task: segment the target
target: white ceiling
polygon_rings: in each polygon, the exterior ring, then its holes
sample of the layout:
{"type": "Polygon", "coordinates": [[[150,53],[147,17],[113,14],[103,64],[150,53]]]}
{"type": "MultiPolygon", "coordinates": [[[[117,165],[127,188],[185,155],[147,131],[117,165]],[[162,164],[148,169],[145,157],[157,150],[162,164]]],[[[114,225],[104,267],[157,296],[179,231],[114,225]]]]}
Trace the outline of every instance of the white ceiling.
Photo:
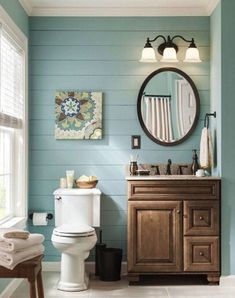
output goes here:
{"type": "Polygon", "coordinates": [[[220,0],[19,0],[19,1],[29,15],[36,16],[205,16],[210,15],[220,0]]]}

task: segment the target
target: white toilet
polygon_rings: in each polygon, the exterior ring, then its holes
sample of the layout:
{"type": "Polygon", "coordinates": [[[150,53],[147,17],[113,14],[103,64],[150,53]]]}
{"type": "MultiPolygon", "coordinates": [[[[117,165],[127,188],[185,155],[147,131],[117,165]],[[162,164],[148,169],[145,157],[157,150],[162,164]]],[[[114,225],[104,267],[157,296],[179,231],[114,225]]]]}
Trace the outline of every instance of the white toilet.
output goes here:
{"type": "Polygon", "coordinates": [[[52,235],[52,242],[55,248],[61,252],[61,273],[60,280],[58,284],[58,289],[65,291],[79,291],[87,289],[89,279],[85,271],[85,261],[88,257],[91,249],[95,246],[97,239],[96,233],[94,227],[100,227],[100,197],[101,193],[99,189],[93,188],[95,189],[58,189],[53,193],[55,198],[55,228],[52,235]]]}

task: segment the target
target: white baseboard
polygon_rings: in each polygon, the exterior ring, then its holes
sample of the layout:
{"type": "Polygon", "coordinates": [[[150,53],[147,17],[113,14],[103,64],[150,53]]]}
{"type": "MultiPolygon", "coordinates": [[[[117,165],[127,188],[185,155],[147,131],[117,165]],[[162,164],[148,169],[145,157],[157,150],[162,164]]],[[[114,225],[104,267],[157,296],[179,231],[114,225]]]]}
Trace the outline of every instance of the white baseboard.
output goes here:
{"type": "MultiPolygon", "coordinates": [[[[42,270],[45,272],[59,272],[60,270],[60,262],[42,262],[42,270]]],[[[91,273],[95,273],[95,262],[86,262],[86,270],[91,273]]],[[[127,264],[126,262],[122,262],[121,274],[123,275],[127,274],[127,264]]]]}
{"type": "Polygon", "coordinates": [[[18,279],[13,279],[7,286],[0,295],[0,298],[10,298],[11,296],[14,292],[24,279],[22,279],[16,278],[18,279]]]}
{"type": "Polygon", "coordinates": [[[42,271],[45,272],[54,272],[58,271],[56,272],[60,271],[60,262],[42,262],[42,271]]]}
{"type": "Polygon", "coordinates": [[[227,276],[221,276],[220,279],[220,286],[225,287],[235,287],[235,275],[229,275],[227,276]]]}

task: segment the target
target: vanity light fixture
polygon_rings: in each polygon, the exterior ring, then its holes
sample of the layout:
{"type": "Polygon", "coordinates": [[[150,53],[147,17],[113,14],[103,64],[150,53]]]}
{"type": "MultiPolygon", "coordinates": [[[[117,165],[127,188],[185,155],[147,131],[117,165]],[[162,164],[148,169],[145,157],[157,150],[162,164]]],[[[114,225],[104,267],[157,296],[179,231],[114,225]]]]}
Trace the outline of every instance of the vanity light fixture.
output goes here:
{"type": "Polygon", "coordinates": [[[148,37],[144,47],[140,61],[141,62],[145,62],[149,63],[153,62],[157,62],[155,52],[151,44],[151,43],[156,41],[157,39],[161,38],[165,41],[164,42],[158,46],[158,52],[163,56],[161,60],[161,62],[179,62],[179,61],[176,54],[178,51],[178,46],[174,43],[174,39],[179,38],[188,43],[189,43],[189,46],[186,52],[185,58],[182,62],[192,62],[194,63],[201,62],[199,51],[197,48],[193,38],[190,40],[185,39],[184,37],[180,35],[176,35],[171,38],[168,34],[167,38],[166,38],[162,35],[158,35],[154,39],[150,40],[148,37]]]}

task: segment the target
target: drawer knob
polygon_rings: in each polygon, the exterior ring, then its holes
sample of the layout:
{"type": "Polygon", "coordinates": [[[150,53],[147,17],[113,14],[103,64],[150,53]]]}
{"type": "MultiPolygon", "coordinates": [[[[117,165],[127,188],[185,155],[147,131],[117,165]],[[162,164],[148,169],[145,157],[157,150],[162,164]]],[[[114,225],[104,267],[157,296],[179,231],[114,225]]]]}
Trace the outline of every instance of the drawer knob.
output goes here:
{"type": "Polygon", "coordinates": [[[180,214],[182,212],[180,211],[182,210],[178,209],[176,210],[177,214],[180,214]]]}
{"type": "Polygon", "coordinates": [[[202,252],[200,252],[199,255],[202,256],[205,254],[202,252]]]}
{"type": "Polygon", "coordinates": [[[201,216],[198,218],[201,220],[205,219],[201,216]]]}

